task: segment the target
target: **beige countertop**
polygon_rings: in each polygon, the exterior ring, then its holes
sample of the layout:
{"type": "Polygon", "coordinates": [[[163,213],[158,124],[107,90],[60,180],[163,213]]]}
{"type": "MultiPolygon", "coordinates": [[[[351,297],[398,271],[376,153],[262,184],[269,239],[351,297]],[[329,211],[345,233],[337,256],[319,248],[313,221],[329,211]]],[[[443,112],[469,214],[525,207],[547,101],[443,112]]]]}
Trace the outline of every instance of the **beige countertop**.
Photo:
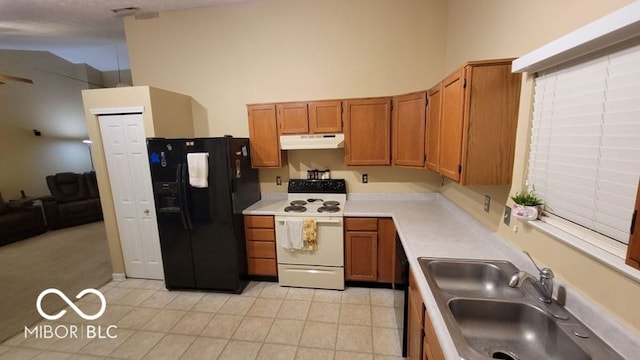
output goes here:
{"type": "MultiPolygon", "coordinates": [[[[412,271],[446,358],[451,359],[460,359],[431,291],[417,261],[417,257],[434,257],[508,260],[521,269],[537,275],[535,268],[523,254],[501,238],[491,233],[472,217],[438,193],[413,193],[393,194],[350,194],[344,210],[344,216],[383,217],[392,217],[405,250],[412,271]]],[[[637,333],[606,315],[604,311],[581,297],[565,285],[567,292],[566,307],[593,331],[625,358],[631,358],[640,352],[640,341],[637,333]]],[[[269,196],[246,209],[243,213],[249,215],[273,215],[276,211],[282,209],[287,194],[283,196],[269,196]]],[[[564,285],[562,279],[557,279],[556,285],[564,285]]]]}

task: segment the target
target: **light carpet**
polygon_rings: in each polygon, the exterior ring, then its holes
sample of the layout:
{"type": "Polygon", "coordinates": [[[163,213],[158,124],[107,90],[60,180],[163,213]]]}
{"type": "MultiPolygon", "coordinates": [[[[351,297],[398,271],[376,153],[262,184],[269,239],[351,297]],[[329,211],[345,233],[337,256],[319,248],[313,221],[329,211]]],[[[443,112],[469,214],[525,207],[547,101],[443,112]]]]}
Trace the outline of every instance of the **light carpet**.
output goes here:
{"type": "MultiPolygon", "coordinates": [[[[30,326],[42,320],[36,308],[36,301],[39,294],[47,288],[57,288],[74,301],[76,294],[87,288],[99,288],[111,280],[112,269],[103,221],[68,228],[56,230],[0,247],[0,343],[19,332],[24,330],[24,326],[30,326]]],[[[50,314],[54,314],[67,304],[55,295],[48,295],[42,299],[43,309],[50,314]]]]}

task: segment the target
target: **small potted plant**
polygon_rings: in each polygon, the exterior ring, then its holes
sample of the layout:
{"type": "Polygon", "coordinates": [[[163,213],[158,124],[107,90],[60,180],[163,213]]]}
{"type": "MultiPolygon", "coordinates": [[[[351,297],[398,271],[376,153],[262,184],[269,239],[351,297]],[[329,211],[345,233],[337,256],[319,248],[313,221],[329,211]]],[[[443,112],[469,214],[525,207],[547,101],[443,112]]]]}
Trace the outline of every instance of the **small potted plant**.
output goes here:
{"type": "Polygon", "coordinates": [[[510,198],[516,203],[513,206],[513,215],[519,219],[528,221],[537,219],[540,212],[540,208],[543,204],[542,199],[537,196],[533,190],[527,191],[518,192],[510,198]]]}

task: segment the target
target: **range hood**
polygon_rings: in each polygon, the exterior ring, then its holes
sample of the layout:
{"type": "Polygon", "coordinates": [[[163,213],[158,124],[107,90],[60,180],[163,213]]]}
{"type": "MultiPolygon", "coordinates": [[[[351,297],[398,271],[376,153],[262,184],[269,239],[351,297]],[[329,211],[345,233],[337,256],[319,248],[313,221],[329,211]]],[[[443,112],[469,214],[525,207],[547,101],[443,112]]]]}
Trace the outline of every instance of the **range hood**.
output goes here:
{"type": "Polygon", "coordinates": [[[329,149],[344,148],[344,134],[340,133],[334,134],[315,134],[293,135],[280,135],[280,146],[282,150],[311,149],[329,149]]]}

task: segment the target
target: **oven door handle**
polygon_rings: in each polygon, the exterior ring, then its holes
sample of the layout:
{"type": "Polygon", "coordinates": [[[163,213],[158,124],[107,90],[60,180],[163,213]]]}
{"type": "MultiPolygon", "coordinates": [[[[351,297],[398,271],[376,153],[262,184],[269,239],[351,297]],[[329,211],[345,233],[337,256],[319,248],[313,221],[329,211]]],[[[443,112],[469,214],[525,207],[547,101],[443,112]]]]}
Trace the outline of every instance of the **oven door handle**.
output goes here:
{"type": "MultiPolygon", "coordinates": [[[[343,222],[342,221],[342,219],[316,219],[316,223],[318,224],[329,223],[335,223],[335,224],[343,222]]],[[[280,223],[284,223],[285,221],[285,219],[278,219],[276,220],[280,223]]]]}

